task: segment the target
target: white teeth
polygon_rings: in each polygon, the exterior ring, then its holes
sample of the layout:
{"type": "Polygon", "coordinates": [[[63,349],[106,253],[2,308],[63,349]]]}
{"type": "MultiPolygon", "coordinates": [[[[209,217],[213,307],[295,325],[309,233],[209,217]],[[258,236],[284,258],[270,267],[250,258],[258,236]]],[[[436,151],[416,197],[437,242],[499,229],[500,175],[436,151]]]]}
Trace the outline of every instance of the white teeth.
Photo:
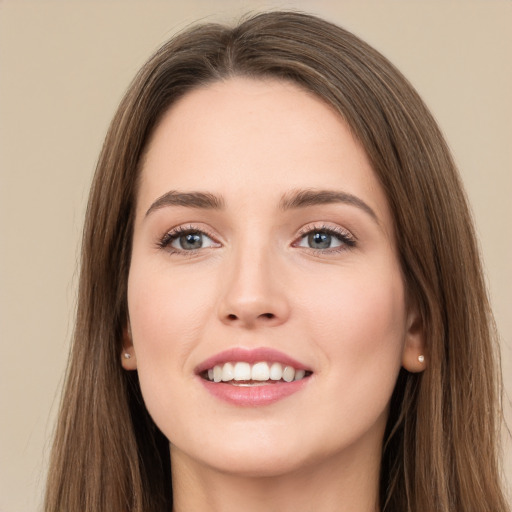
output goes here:
{"type": "Polygon", "coordinates": [[[287,366],[286,366],[283,371],[283,377],[282,377],[285,382],[291,382],[294,380],[295,374],[295,370],[293,367],[287,366]]]}
{"type": "Polygon", "coordinates": [[[281,364],[276,362],[275,361],[270,368],[270,379],[275,381],[280,380],[282,379],[283,369],[281,364]]]}
{"type": "Polygon", "coordinates": [[[237,362],[234,367],[234,380],[238,381],[242,381],[251,380],[251,367],[249,363],[243,362],[237,362]]]}
{"type": "Polygon", "coordinates": [[[228,362],[221,365],[216,365],[212,368],[208,369],[206,373],[208,380],[218,383],[231,381],[240,382],[257,381],[257,382],[276,381],[284,380],[286,382],[290,382],[303,379],[306,375],[306,371],[302,369],[297,370],[290,366],[284,366],[277,362],[270,364],[263,361],[256,363],[252,365],[246,362],[238,362],[234,363],[228,362]]]}
{"type": "Polygon", "coordinates": [[[221,380],[225,382],[228,381],[233,380],[234,376],[234,368],[232,364],[233,363],[225,363],[222,368],[222,375],[221,380]]]}
{"type": "Polygon", "coordinates": [[[222,368],[220,365],[216,365],[213,369],[213,381],[217,383],[222,381],[222,368]]]}
{"type": "Polygon", "coordinates": [[[260,362],[253,365],[251,372],[251,379],[258,381],[265,381],[269,379],[270,373],[269,365],[265,362],[260,362]]]}
{"type": "Polygon", "coordinates": [[[295,373],[294,380],[301,380],[305,375],[305,370],[296,370],[295,373]]]}

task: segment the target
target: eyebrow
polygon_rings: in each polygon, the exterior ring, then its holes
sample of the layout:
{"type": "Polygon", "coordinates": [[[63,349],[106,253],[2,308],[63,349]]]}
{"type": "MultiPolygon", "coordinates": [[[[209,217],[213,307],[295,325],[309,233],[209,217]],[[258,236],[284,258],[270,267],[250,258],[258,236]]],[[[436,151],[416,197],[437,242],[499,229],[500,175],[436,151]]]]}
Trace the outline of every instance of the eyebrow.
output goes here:
{"type": "Polygon", "coordinates": [[[165,207],[172,206],[182,206],[190,208],[206,209],[211,210],[219,210],[224,208],[224,202],[222,198],[209,193],[197,192],[188,192],[168,191],[153,202],[146,213],[146,217],[152,212],[165,207]]]}
{"type": "Polygon", "coordinates": [[[378,218],[375,212],[370,206],[357,196],[342,191],[324,190],[307,189],[294,191],[283,196],[279,205],[282,210],[288,210],[326,204],[342,203],[357,207],[365,212],[378,223],[378,218]]]}
{"type": "MultiPolygon", "coordinates": [[[[307,189],[293,191],[284,195],[279,204],[280,209],[285,211],[287,210],[296,209],[325,204],[329,204],[342,203],[357,207],[367,213],[375,221],[379,223],[377,215],[372,208],[361,199],[354,195],[342,191],[307,189]]],[[[210,193],[198,192],[180,192],[172,190],[167,192],[155,200],[146,212],[146,216],[159,209],[170,206],[180,206],[192,208],[211,210],[220,210],[225,207],[225,203],[222,197],[210,193]]]]}

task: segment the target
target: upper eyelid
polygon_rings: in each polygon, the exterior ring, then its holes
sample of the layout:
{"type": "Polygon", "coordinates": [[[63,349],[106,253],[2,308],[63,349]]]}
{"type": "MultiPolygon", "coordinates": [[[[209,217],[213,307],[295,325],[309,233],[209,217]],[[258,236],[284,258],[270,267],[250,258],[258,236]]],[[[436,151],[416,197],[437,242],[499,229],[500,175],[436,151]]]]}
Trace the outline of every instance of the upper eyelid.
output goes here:
{"type": "MultiPolygon", "coordinates": [[[[190,224],[180,224],[166,230],[163,235],[159,236],[157,242],[157,246],[165,249],[169,247],[172,243],[174,241],[182,235],[188,233],[193,233],[195,232],[203,234],[217,244],[222,244],[218,237],[211,233],[210,230],[190,224]]],[[[193,252],[192,251],[183,251],[186,252],[193,252]]],[[[178,248],[176,251],[180,251],[178,248]]]]}
{"type": "Polygon", "coordinates": [[[163,236],[170,235],[181,234],[191,232],[196,232],[201,233],[211,238],[219,238],[213,232],[213,230],[209,229],[203,225],[194,225],[190,223],[180,224],[166,230],[163,236]]]}
{"type": "Polygon", "coordinates": [[[292,247],[301,247],[306,250],[319,254],[336,253],[357,247],[359,242],[356,236],[349,230],[337,224],[334,226],[323,223],[315,223],[312,225],[306,225],[301,228],[298,235],[292,243],[292,247]],[[338,247],[322,249],[318,249],[303,247],[298,244],[312,232],[323,232],[335,236],[342,244],[338,247]]]}
{"type": "Polygon", "coordinates": [[[339,225],[330,225],[323,222],[317,223],[307,224],[301,228],[298,232],[298,236],[302,237],[311,232],[316,231],[325,231],[336,234],[344,234],[357,241],[357,236],[350,230],[346,228],[339,225]]]}
{"type": "MultiPolygon", "coordinates": [[[[350,230],[339,225],[333,225],[320,221],[318,222],[311,222],[301,227],[298,231],[291,244],[293,244],[299,239],[314,231],[323,231],[331,233],[335,235],[343,235],[354,240],[354,242],[357,242],[357,236],[350,230]]],[[[161,242],[165,239],[171,239],[185,233],[192,232],[196,232],[201,233],[210,238],[217,243],[223,244],[225,243],[219,235],[215,234],[214,230],[209,229],[201,223],[197,225],[190,223],[186,223],[184,224],[179,224],[171,228],[167,229],[159,239],[161,242]]]]}

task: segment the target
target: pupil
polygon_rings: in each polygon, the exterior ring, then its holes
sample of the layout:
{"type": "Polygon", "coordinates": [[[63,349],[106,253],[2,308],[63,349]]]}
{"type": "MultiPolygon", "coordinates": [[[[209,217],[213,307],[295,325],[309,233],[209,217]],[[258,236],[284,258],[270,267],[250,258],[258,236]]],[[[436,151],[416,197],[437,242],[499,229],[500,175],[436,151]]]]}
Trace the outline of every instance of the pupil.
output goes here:
{"type": "Polygon", "coordinates": [[[325,233],[317,232],[308,236],[308,240],[310,247],[314,248],[325,249],[330,247],[331,243],[331,235],[325,233]]]}
{"type": "Polygon", "coordinates": [[[189,233],[180,237],[180,244],[183,249],[197,249],[202,247],[202,239],[200,234],[194,233],[189,233]]]}

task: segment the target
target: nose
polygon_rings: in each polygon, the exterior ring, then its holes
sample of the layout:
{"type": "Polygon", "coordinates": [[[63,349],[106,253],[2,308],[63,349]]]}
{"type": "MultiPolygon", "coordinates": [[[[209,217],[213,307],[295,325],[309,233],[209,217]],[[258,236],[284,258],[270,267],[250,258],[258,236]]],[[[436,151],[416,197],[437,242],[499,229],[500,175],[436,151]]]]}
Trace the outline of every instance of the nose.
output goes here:
{"type": "Polygon", "coordinates": [[[223,291],[219,305],[219,318],[224,324],[251,329],[265,326],[269,327],[281,325],[290,317],[290,306],[286,294],[286,289],[283,282],[283,274],[278,267],[277,258],[272,256],[271,252],[263,250],[259,253],[247,255],[240,254],[234,261],[226,262],[229,267],[223,275],[220,287],[223,291]]]}

